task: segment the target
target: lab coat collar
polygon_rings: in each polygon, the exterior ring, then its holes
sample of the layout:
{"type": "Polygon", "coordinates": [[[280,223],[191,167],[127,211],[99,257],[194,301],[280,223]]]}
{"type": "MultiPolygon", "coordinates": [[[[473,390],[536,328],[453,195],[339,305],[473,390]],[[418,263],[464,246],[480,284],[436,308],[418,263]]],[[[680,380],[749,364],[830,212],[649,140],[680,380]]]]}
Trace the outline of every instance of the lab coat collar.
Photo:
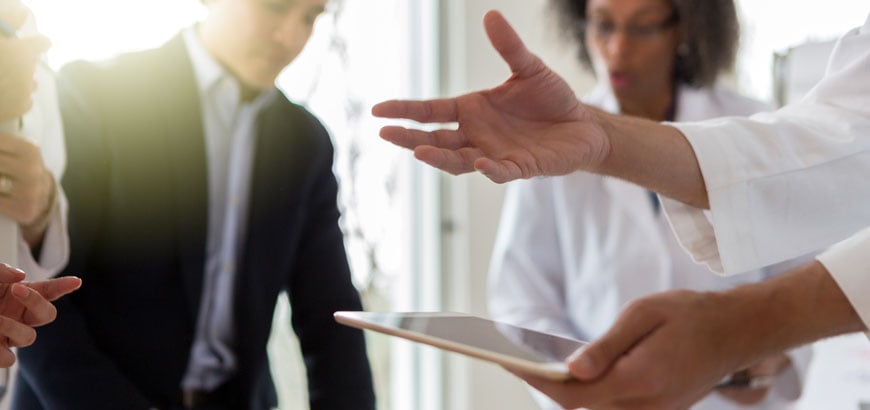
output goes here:
{"type": "MultiPolygon", "coordinates": [[[[676,109],[674,121],[693,121],[708,118],[715,116],[715,112],[711,113],[710,94],[709,88],[694,88],[682,84],[677,85],[676,96],[676,109]]],[[[581,99],[584,103],[594,106],[611,113],[619,113],[619,105],[610,87],[604,83],[600,83],[581,99]]]]}

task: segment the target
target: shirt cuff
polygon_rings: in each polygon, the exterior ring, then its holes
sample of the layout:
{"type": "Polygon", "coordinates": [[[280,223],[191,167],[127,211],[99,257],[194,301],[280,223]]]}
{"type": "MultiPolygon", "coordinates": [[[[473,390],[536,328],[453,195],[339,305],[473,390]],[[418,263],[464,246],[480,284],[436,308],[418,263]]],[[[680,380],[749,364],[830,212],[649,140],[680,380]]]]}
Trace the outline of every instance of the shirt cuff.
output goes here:
{"type": "Polygon", "coordinates": [[[870,259],[870,229],[865,229],[852,237],[833,246],[816,258],[828,271],[845,295],[866,327],[870,330],[870,300],[867,296],[870,291],[870,273],[867,269],[870,259]]]}
{"type": "Polygon", "coordinates": [[[663,211],[680,245],[690,256],[694,262],[705,265],[712,271],[718,274],[723,274],[723,268],[720,257],[714,227],[705,211],[666,197],[659,196],[663,211]]]}
{"type": "Polygon", "coordinates": [[[65,267],[69,259],[70,250],[67,225],[67,216],[68,202],[62,189],[58,184],[57,203],[51,212],[49,221],[42,244],[38,260],[34,258],[30,248],[23,236],[19,234],[18,256],[20,268],[25,271],[28,281],[39,281],[48,279],[53,277],[65,267]]]}

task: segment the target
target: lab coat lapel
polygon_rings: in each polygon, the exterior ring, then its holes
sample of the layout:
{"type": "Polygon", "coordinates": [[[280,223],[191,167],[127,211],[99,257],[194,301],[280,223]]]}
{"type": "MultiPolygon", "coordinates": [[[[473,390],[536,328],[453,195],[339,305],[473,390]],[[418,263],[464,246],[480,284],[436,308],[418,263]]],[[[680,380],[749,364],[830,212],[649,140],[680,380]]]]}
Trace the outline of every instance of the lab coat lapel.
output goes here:
{"type": "Polygon", "coordinates": [[[718,117],[724,108],[716,106],[710,101],[710,94],[708,90],[694,89],[684,86],[678,86],[677,91],[677,102],[676,111],[674,114],[674,121],[695,121],[718,117]]]}

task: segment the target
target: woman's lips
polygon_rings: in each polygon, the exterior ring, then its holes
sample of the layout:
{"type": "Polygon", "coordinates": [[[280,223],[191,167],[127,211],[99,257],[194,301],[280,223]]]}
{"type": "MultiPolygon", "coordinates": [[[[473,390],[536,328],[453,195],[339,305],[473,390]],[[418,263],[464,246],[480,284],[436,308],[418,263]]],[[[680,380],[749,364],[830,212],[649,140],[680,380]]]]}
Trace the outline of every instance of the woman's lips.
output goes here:
{"type": "Polygon", "coordinates": [[[630,83],[630,77],[627,73],[615,72],[610,74],[610,83],[613,89],[622,89],[628,87],[630,83]]]}

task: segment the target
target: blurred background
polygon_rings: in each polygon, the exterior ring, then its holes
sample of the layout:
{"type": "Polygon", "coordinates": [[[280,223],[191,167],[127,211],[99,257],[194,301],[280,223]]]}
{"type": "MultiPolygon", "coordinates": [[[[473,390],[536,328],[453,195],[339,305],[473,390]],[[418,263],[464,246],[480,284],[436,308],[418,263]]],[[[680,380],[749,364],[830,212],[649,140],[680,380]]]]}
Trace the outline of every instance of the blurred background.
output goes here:
{"type": "MultiPolygon", "coordinates": [[[[487,42],[480,19],[488,9],[500,9],[532,49],[567,80],[580,96],[590,89],[595,79],[578,64],[574,47],[555,31],[554,17],[545,0],[333,0],[328,13],[319,19],[306,51],[279,77],[279,87],[294,100],[307,106],[328,125],[337,148],[336,169],[341,185],[342,222],[355,280],[368,310],[415,311],[454,311],[486,315],[485,278],[505,188],[478,176],[446,177],[413,161],[410,155],[378,139],[377,131],[384,123],[369,116],[372,104],[390,98],[426,98],[458,94],[500,84],[510,73],[487,42]]],[[[864,0],[831,0],[815,2],[737,0],[743,30],[737,68],[726,81],[739,92],[777,104],[798,97],[820,72],[831,41],[850,28],[863,24],[870,8],[864,0]]],[[[367,335],[381,409],[536,409],[524,386],[498,367],[379,335],[367,335]]],[[[54,69],[74,59],[103,59],[124,51],[156,47],[205,14],[199,0],[25,0],[37,16],[39,29],[54,41],[47,59],[54,69]]],[[[819,343],[801,409],[857,409],[860,401],[870,402],[870,344],[861,336],[848,336],[819,343]]],[[[289,307],[284,302],[277,311],[270,353],[283,409],[306,409],[304,375],[289,325],[289,307]]]]}

